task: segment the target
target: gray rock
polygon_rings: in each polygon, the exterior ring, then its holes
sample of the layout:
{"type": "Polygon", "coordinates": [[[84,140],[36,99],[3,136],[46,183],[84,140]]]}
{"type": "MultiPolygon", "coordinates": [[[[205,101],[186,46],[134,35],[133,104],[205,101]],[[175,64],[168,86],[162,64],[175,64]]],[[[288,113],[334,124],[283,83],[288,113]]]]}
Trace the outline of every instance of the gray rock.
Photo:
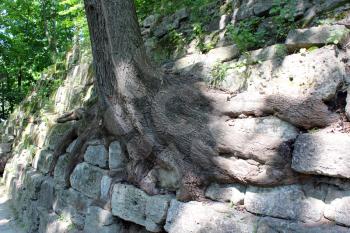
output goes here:
{"type": "Polygon", "coordinates": [[[238,184],[221,185],[217,184],[211,184],[207,189],[205,193],[205,196],[213,200],[218,201],[225,202],[229,202],[234,205],[243,204],[244,200],[245,192],[246,187],[242,185],[238,184]]]}
{"type": "Polygon", "coordinates": [[[111,203],[112,207],[112,214],[127,221],[130,221],[146,227],[147,230],[153,232],[157,232],[161,231],[163,221],[165,220],[171,197],[166,195],[150,196],[141,190],[134,187],[134,186],[123,184],[114,185],[111,203]]]}
{"type": "Polygon", "coordinates": [[[326,25],[325,26],[321,26],[304,29],[298,29],[291,31],[288,35],[285,43],[287,47],[291,49],[304,48],[308,48],[312,46],[322,46],[326,44],[331,44],[336,42],[337,40],[339,44],[348,33],[349,35],[349,31],[345,26],[341,25],[334,25],[330,26],[326,25]]]}
{"type": "MultiPolygon", "coordinates": [[[[348,94],[346,99],[346,103],[345,112],[348,119],[350,120],[350,94],[348,94]]],[[[350,88],[348,88],[347,93],[350,93],[350,88]]]]}
{"type": "Polygon", "coordinates": [[[70,207],[74,208],[74,210],[82,214],[86,214],[89,206],[92,204],[93,200],[85,195],[71,188],[67,190],[61,189],[57,191],[56,199],[53,206],[54,211],[58,213],[62,213],[67,208],[65,207],[70,207]]]}
{"type": "Polygon", "coordinates": [[[127,159],[123,151],[122,150],[120,143],[117,141],[115,141],[111,143],[109,147],[109,166],[110,170],[117,170],[125,168],[127,160],[127,159]]]}
{"type": "Polygon", "coordinates": [[[40,223],[38,232],[41,233],[73,233],[74,231],[74,227],[70,219],[66,217],[57,215],[54,213],[50,213],[43,209],[39,209],[40,215],[40,223]]]}
{"type": "Polygon", "coordinates": [[[42,182],[41,187],[41,189],[39,194],[39,198],[38,200],[39,206],[45,208],[46,210],[50,210],[53,208],[53,204],[55,200],[55,194],[54,181],[52,177],[48,177],[42,182]]]}
{"type": "Polygon", "coordinates": [[[233,59],[238,57],[239,56],[239,52],[238,48],[234,45],[230,45],[230,46],[216,48],[209,51],[206,55],[204,59],[204,62],[208,64],[213,64],[217,62],[223,62],[233,60],[233,59]]]}
{"type": "Polygon", "coordinates": [[[10,143],[0,143],[0,154],[2,154],[9,153],[11,150],[12,144],[10,143]]]}
{"type": "Polygon", "coordinates": [[[144,19],[143,23],[143,27],[148,28],[153,28],[158,21],[159,19],[159,15],[150,15],[144,19]]]}
{"type": "Polygon", "coordinates": [[[313,196],[307,197],[303,189],[300,185],[291,185],[287,186],[283,186],[274,188],[266,188],[248,187],[245,198],[245,206],[248,211],[254,213],[274,217],[286,219],[297,220],[308,222],[315,222],[320,221],[323,216],[323,213],[325,205],[323,199],[319,199],[313,196]]]}
{"type": "Polygon", "coordinates": [[[64,186],[66,185],[66,177],[70,176],[69,175],[69,157],[73,155],[66,153],[68,154],[61,155],[58,160],[54,170],[54,180],[57,185],[64,186]]]}
{"type": "Polygon", "coordinates": [[[101,199],[107,201],[109,198],[109,193],[112,183],[112,178],[109,176],[103,176],[101,182],[101,199]]]}
{"type": "Polygon", "coordinates": [[[172,233],[224,233],[233,232],[248,233],[255,232],[258,224],[258,217],[242,211],[242,212],[229,208],[227,204],[217,203],[209,203],[193,202],[183,203],[172,199],[164,228],[167,232],[172,233]]]}
{"type": "Polygon", "coordinates": [[[255,0],[255,2],[253,6],[253,11],[254,15],[260,16],[265,14],[269,12],[269,11],[272,7],[274,2],[274,0],[255,0]]]}
{"type": "Polygon", "coordinates": [[[257,227],[257,233],[349,233],[349,228],[339,226],[332,223],[326,222],[321,222],[314,224],[299,222],[294,221],[290,221],[274,218],[269,217],[261,218],[257,227]]]}
{"type": "Polygon", "coordinates": [[[350,191],[348,190],[345,191],[336,189],[337,188],[330,188],[326,198],[326,206],[324,214],[325,217],[339,224],[350,226],[350,191]]]}
{"type": "Polygon", "coordinates": [[[86,233],[112,233],[121,232],[122,229],[122,225],[114,222],[112,214],[108,211],[95,206],[90,206],[87,214],[84,228],[83,232],[86,233]]]}
{"type": "Polygon", "coordinates": [[[49,150],[39,150],[36,155],[34,159],[33,166],[35,169],[43,173],[43,174],[47,174],[53,161],[53,152],[49,150]]]}
{"type": "Polygon", "coordinates": [[[74,140],[68,147],[66,150],[67,153],[72,153],[72,151],[77,141],[78,140],[74,140]]]}
{"type": "Polygon", "coordinates": [[[303,134],[299,136],[295,143],[293,154],[292,167],[295,171],[307,174],[313,174],[344,178],[350,178],[350,172],[349,168],[350,164],[350,135],[341,133],[329,133],[325,130],[320,130],[319,132],[303,134]]]}
{"type": "Polygon", "coordinates": [[[84,155],[84,160],[89,163],[93,165],[96,165],[102,168],[106,168],[108,164],[108,152],[105,147],[104,145],[91,145],[93,146],[88,146],[88,147],[84,155]]]}
{"type": "Polygon", "coordinates": [[[252,51],[249,51],[248,54],[245,54],[240,57],[239,62],[243,62],[245,58],[248,64],[253,64],[259,62],[281,58],[287,56],[288,52],[286,46],[283,44],[275,44],[277,45],[268,46],[268,47],[252,51]]]}
{"type": "Polygon", "coordinates": [[[101,187],[101,182],[103,175],[107,175],[107,171],[103,170],[99,168],[88,164],[84,162],[77,165],[74,170],[70,178],[71,187],[81,192],[87,196],[93,198],[97,199],[100,197],[101,187]]]}

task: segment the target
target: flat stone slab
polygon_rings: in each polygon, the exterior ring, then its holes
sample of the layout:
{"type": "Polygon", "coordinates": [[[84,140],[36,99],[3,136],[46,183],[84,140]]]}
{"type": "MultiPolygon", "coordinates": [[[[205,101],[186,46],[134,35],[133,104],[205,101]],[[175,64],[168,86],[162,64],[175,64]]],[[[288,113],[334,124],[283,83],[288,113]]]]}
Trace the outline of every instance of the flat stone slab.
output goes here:
{"type": "Polygon", "coordinates": [[[328,26],[330,25],[321,26],[304,29],[298,29],[290,31],[288,35],[285,43],[287,47],[292,49],[303,48],[307,48],[313,46],[322,46],[326,44],[335,44],[339,43],[349,34],[349,30],[345,26],[341,25],[336,25],[328,26]]]}
{"type": "Polygon", "coordinates": [[[268,188],[248,187],[245,198],[245,206],[248,211],[257,214],[292,220],[298,220],[310,222],[318,222],[323,216],[323,212],[325,205],[321,198],[326,193],[321,193],[319,197],[307,197],[303,188],[299,185],[290,185],[288,186],[282,186],[274,188],[268,188]]]}
{"type": "Polygon", "coordinates": [[[162,224],[166,217],[169,206],[169,203],[172,197],[168,195],[163,195],[149,196],[143,191],[131,185],[123,184],[116,184],[113,188],[113,192],[111,202],[113,215],[118,216],[118,217],[127,221],[130,221],[143,226],[149,231],[154,232],[158,232],[162,230],[162,224]]]}
{"type": "Polygon", "coordinates": [[[320,175],[343,178],[350,178],[350,135],[342,133],[329,133],[324,130],[319,131],[320,132],[302,134],[297,139],[294,146],[292,164],[292,168],[296,171],[302,173],[320,175]]]}

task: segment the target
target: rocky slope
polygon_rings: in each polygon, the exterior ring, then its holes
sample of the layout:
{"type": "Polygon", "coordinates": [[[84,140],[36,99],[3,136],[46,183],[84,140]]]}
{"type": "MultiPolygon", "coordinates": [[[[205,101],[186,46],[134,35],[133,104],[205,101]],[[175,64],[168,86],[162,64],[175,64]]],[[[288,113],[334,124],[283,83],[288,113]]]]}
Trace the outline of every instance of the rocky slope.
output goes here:
{"type": "MultiPolygon", "coordinates": [[[[198,79],[198,89],[204,88],[206,97],[218,118],[211,119],[206,127],[216,139],[215,151],[208,149],[205,153],[217,167],[204,167],[208,172],[224,174],[231,178],[224,183],[218,183],[215,179],[207,181],[203,190],[204,198],[188,202],[179,201],[181,170],[176,166],[186,160],[179,152],[175,154],[170,145],[161,155],[165,165],[158,167],[149,173],[141,187],[135,186],[126,175],[126,171],[139,152],[133,150],[133,143],[140,143],[123,138],[92,137],[82,151],[82,158],[71,174],[67,170],[70,156],[74,151],[76,140],[72,140],[65,153],[60,156],[53,173],[48,174],[53,161],[53,152],[60,143],[60,139],[73,127],[88,127],[83,120],[58,124],[55,119],[67,111],[87,107],[95,102],[91,65],[82,61],[73,66],[69,65],[63,84],[52,95],[50,104],[39,103],[34,92],[15,111],[2,128],[0,152],[3,163],[7,161],[3,177],[15,212],[27,232],[109,232],[169,232],[173,233],[206,232],[350,232],[350,169],[349,134],[350,100],[347,96],[350,79],[349,21],[345,18],[326,25],[317,25],[316,19],[326,13],[343,13],[350,10],[349,2],[340,0],[298,1],[297,17],[308,25],[303,28],[290,30],[284,43],[271,39],[263,48],[244,54],[225,37],[227,22],[243,20],[255,16],[266,17],[274,2],[256,0],[225,3],[232,9],[219,16],[214,9],[208,31],[220,36],[215,46],[204,54],[196,50],[192,43],[184,47],[184,52],[173,54],[171,59],[163,63],[164,72],[177,77],[198,79]],[[213,82],[217,77],[213,71],[223,66],[227,67],[221,82],[213,82]]],[[[149,53],[155,56],[163,47],[162,39],[174,29],[187,32],[189,12],[181,10],[164,18],[153,15],[144,21],[142,30],[149,53]]],[[[197,145],[194,141],[190,146],[191,153],[202,159],[204,145],[197,145]]],[[[177,89],[173,94],[190,93],[177,89]]],[[[171,96],[159,95],[166,100],[171,100],[171,96]]],[[[55,77],[55,73],[50,73],[45,78],[55,77]]]]}

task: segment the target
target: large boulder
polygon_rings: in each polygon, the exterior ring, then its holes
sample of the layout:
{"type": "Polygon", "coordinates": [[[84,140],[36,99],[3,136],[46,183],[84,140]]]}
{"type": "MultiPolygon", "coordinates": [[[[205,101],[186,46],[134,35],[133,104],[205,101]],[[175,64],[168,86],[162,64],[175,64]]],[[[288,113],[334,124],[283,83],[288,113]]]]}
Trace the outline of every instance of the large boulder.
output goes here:
{"type": "Polygon", "coordinates": [[[169,206],[169,203],[172,197],[167,195],[163,195],[149,196],[143,191],[131,185],[121,184],[114,185],[111,202],[113,215],[117,216],[122,219],[133,222],[140,225],[145,226],[148,231],[155,232],[160,232],[162,229],[162,225],[166,217],[169,206]]]}
{"type": "Polygon", "coordinates": [[[344,178],[350,178],[350,172],[349,168],[350,164],[350,135],[343,133],[329,133],[325,130],[321,130],[314,133],[308,133],[300,135],[296,141],[294,147],[292,164],[292,168],[296,171],[302,173],[344,178]]]}
{"type": "Polygon", "coordinates": [[[87,196],[93,198],[98,199],[100,196],[101,181],[103,176],[107,175],[107,171],[101,169],[84,162],[77,165],[74,170],[70,178],[71,187],[81,192],[87,196]]]}

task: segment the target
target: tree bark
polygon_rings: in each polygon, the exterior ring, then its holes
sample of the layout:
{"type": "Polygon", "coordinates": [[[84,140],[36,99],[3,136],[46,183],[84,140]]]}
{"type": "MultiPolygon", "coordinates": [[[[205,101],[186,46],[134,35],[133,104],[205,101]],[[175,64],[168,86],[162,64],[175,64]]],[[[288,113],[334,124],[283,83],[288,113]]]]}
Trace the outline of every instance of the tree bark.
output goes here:
{"type": "Polygon", "coordinates": [[[173,185],[179,200],[190,200],[203,198],[203,188],[210,182],[231,182],[254,183],[258,185],[267,185],[292,182],[288,172],[274,172],[279,171],[291,170],[288,166],[274,167],[266,166],[267,171],[261,164],[229,159],[227,155],[223,155],[235,166],[244,163],[254,168],[256,172],[252,174],[247,171],[241,172],[234,168],[229,171],[220,154],[219,142],[226,128],[213,130],[211,126],[216,122],[225,122],[228,117],[221,111],[216,110],[221,108],[216,105],[220,102],[215,95],[207,95],[209,90],[204,86],[202,81],[191,77],[175,77],[169,74],[166,76],[153,66],[146,54],[138,23],[133,0],[84,0],[91,40],[97,91],[99,98],[100,115],[103,125],[108,132],[121,140],[128,153],[129,161],[127,168],[129,180],[149,193],[158,193],[154,183],[157,178],[154,174],[160,169],[165,170],[174,176],[178,177],[178,183],[173,185]]]}

